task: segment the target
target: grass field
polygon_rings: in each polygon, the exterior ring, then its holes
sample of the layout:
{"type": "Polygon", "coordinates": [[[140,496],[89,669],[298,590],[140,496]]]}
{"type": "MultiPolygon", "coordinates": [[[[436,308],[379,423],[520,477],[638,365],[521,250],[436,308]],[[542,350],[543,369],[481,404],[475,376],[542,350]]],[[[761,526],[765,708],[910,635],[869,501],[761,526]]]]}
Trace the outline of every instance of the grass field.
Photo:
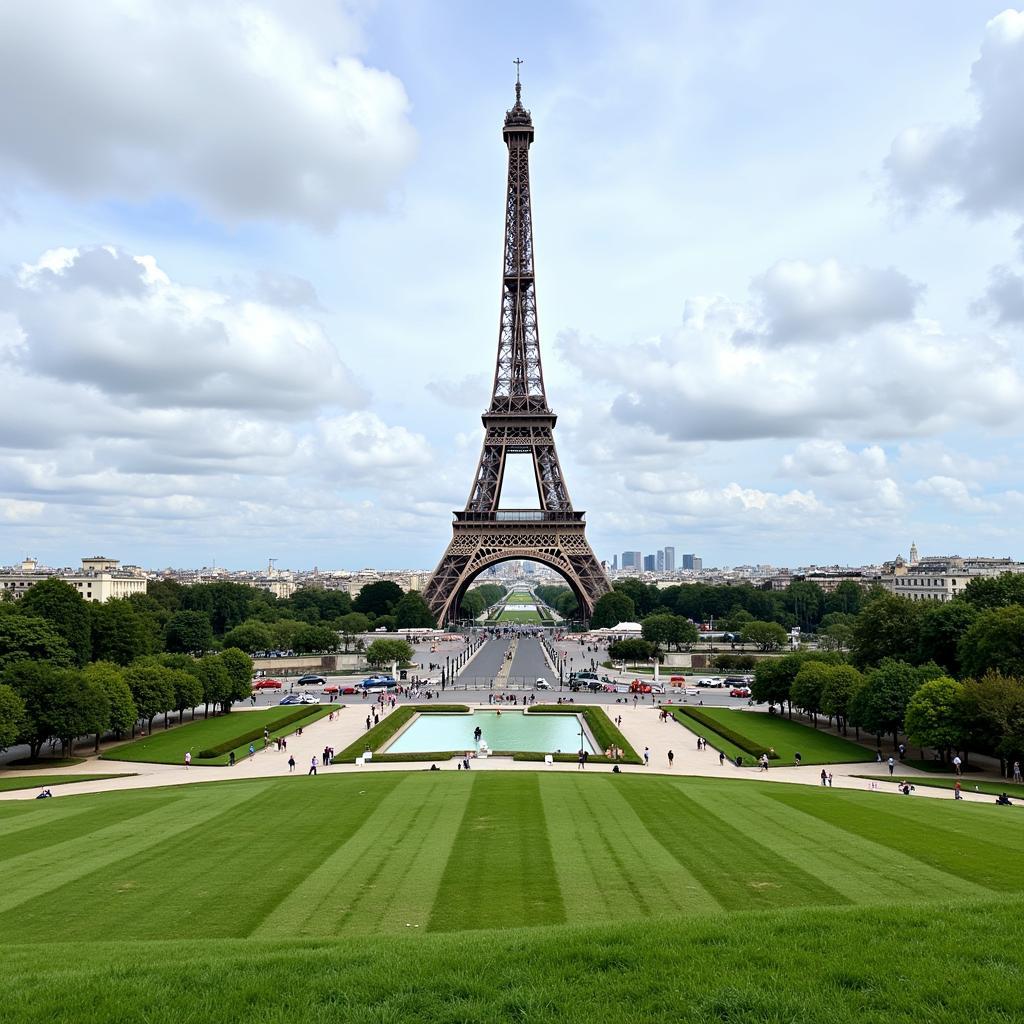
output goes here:
{"type": "Polygon", "coordinates": [[[500,612],[496,621],[500,623],[504,622],[508,623],[540,625],[542,619],[538,612],[534,610],[524,611],[519,611],[512,609],[505,609],[500,612]]]}
{"type": "MultiPolygon", "coordinates": [[[[296,711],[300,706],[277,706],[262,710],[234,712],[188,723],[165,730],[157,730],[148,736],[109,750],[102,755],[103,760],[177,764],[182,763],[186,751],[191,751],[194,765],[225,765],[229,763],[229,752],[210,758],[198,758],[199,752],[228,742],[253,730],[269,729],[271,740],[279,735],[290,736],[299,725],[306,725],[327,714],[338,706],[322,705],[308,705],[309,716],[285,726],[280,725],[281,721],[296,711]]],[[[233,751],[238,760],[247,755],[249,742],[254,742],[257,750],[262,749],[262,738],[254,741],[246,740],[237,744],[233,751]]]]}
{"type": "Polygon", "coordinates": [[[1018,855],[1023,820],[1018,809],[748,781],[614,775],[602,773],[392,773],[232,782],[0,804],[0,906],[5,922],[0,992],[5,1024],[60,1024],[144,1020],[152,1024],[367,1022],[640,1022],[886,1024],[1009,1024],[1024,1017],[1024,868],[1018,855]]]}
{"type": "MultiPolygon", "coordinates": [[[[748,740],[751,746],[774,749],[779,756],[771,762],[773,766],[794,765],[794,753],[801,752],[803,765],[817,765],[875,761],[875,754],[866,748],[827,731],[813,728],[777,715],[714,707],[703,707],[696,710],[705,718],[748,740]]],[[[707,733],[708,741],[718,748],[711,733],[707,733]]],[[[744,751],[744,760],[749,762],[752,756],[744,751]]],[[[680,709],[685,716],[688,709],[673,708],[673,714],[680,709]]],[[[727,756],[736,756],[726,749],[727,756]]],[[[737,750],[743,751],[734,744],[730,744],[737,750]]]]}
{"type": "Polygon", "coordinates": [[[112,774],[49,775],[41,776],[0,775],[0,792],[36,788],[48,787],[81,782],[114,778],[120,778],[133,773],[116,773],[112,774]]]}

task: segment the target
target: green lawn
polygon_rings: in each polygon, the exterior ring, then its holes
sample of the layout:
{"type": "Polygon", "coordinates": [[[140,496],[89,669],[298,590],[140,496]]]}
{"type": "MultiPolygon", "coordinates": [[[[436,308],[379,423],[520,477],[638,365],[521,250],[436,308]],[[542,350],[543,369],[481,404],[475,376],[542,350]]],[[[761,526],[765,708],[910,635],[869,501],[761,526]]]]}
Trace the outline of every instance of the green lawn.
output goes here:
{"type": "Polygon", "coordinates": [[[492,1022],[694,1021],[703,1024],[781,1024],[793,1021],[886,1024],[1006,1024],[1024,1018],[1024,867],[1018,854],[1023,810],[741,780],[645,777],[640,767],[623,773],[388,772],[231,782],[0,804],[0,911],[8,924],[1,947],[0,998],[6,1024],[105,1024],[113,1020],[145,1020],[153,1024],[216,1022],[492,1022]]]}
{"type": "MultiPolygon", "coordinates": [[[[309,716],[282,727],[281,721],[296,711],[301,706],[276,706],[271,708],[251,711],[238,711],[205,719],[201,719],[168,729],[157,729],[151,735],[112,749],[104,753],[100,758],[105,760],[176,764],[183,763],[185,751],[191,751],[194,765],[225,765],[229,763],[229,751],[213,758],[199,759],[199,752],[222,744],[242,736],[249,731],[269,728],[271,740],[279,735],[290,736],[299,725],[306,725],[338,709],[338,705],[307,705],[309,716]]],[[[237,743],[234,750],[237,759],[247,756],[249,743],[254,742],[257,750],[262,749],[262,738],[237,743]]]]}
{"type": "Polygon", "coordinates": [[[535,610],[525,611],[519,611],[506,609],[500,612],[496,621],[501,622],[509,622],[521,624],[541,624],[541,616],[535,610]]]}
{"type": "Polygon", "coordinates": [[[0,792],[36,788],[40,788],[96,780],[125,777],[135,773],[115,773],[111,774],[50,775],[38,776],[22,776],[0,775],[0,792]]]}
{"type": "MultiPolygon", "coordinates": [[[[773,766],[794,765],[794,753],[801,752],[803,765],[816,765],[875,761],[874,752],[824,729],[816,729],[778,715],[714,707],[694,708],[690,706],[680,709],[674,706],[673,713],[679,710],[689,717],[695,711],[715,725],[719,725],[735,735],[744,737],[751,746],[759,748],[774,748],[779,757],[771,762],[773,766]]],[[[728,744],[734,751],[726,750],[726,755],[734,758],[737,751],[743,753],[744,761],[751,762],[751,754],[741,750],[746,744],[728,744]]],[[[715,734],[707,730],[708,742],[717,749],[722,746],[715,734]]]]}

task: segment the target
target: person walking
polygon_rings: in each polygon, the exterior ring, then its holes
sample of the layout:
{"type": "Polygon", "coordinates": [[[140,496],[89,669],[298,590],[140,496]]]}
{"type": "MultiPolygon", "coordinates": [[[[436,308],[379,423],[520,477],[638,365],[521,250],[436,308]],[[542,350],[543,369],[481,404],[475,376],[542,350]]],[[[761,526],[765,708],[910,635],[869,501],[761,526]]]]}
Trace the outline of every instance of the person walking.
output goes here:
{"type": "Polygon", "coordinates": [[[820,773],[821,786],[825,787],[827,783],[827,772],[823,767],[820,773]]]}
{"type": "Polygon", "coordinates": [[[186,751],[184,757],[184,764],[187,771],[190,767],[192,758],[191,751],[186,751]]]}
{"type": "Polygon", "coordinates": [[[366,721],[366,729],[368,732],[371,728],[371,717],[367,714],[366,721]]]}
{"type": "Polygon", "coordinates": [[[723,766],[724,764],[725,759],[725,755],[723,751],[719,751],[719,756],[720,766],[723,766]]]}
{"type": "Polygon", "coordinates": [[[643,755],[644,761],[645,766],[649,766],[650,757],[650,753],[649,748],[645,746],[643,755]]]}
{"type": "Polygon", "coordinates": [[[892,777],[894,773],[895,762],[894,757],[890,756],[887,761],[888,769],[890,777],[892,777]]]}
{"type": "Polygon", "coordinates": [[[1022,780],[1021,766],[1019,761],[1014,761],[1013,768],[1013,781],[1019,784],[1022,780]]]}
{"type": "Polygon", "coordinates": [[[962,761],[958,754],[953,759],[953,763],[956,775],[961,777],[962,771],[962,761]]]}
{"type": "Polygon", "coordinates": [[[827,776],[827,784],[830,789],[833,784],[833,776],[830,771],[827,776]]]}
{"type": "Polygon", "coordinates": [[[955,783],[954,790],[954,799],[959,800],[963,799],[961,789],[961,783],[958,778],[955,783]]]}
{"type": "Polygon", "coordinates": [[[290,755],[287,764],[288,762],[289,773],[294,773],[296,763],[293,755],[290,755]]]}
{"type": "Polygon", "coordinates": [[[311,759],[308,775],[316,776],[318,763],[316,755],[313,755],[311,759]]]}
{"type": "Polygon", "coordinates": [[[250,761],[254,758],[255,752],[255,748],[253,743],[250,742],[248,752],[250,761]]]}
{"type": "Polygon", "coordinates": [[[578,752],[577,770],[581,770],[585,768],[584,755],[584,751],[581,747],[578,752]]]}
{"type": "Polygon", "coordinates": [[[674,752],[670,749],[668,752],[667,756],[669,768],[672,769],[674,760],[674,752]]]}

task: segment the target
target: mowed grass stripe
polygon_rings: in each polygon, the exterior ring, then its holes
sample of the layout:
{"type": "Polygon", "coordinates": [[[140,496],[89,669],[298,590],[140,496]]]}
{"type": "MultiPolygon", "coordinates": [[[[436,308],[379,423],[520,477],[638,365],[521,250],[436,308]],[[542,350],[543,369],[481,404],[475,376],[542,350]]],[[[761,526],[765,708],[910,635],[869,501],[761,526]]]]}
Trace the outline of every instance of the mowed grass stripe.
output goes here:
{"type": "Polygon", "coordinates": [[[462,795],[419,775],[387,775],[388,788],[354,794],[347,806],[352,813],[343,822],[332,818],[332,826],[342,843],[261,922],[252,935],[261,937],[282,934],[317,936],[377,932],[405,927],[406,922],[425,927],[453,835],[462,815],[469,787],[461,787],[462,795]]]}
{"type": "Polygon", "coordinates": [[[580,776],[558,775],[543,779],[540,789],[556,871],[568,919],[602,921],[672,915],[713,913],[722,909],[715,899],[680,862],[655,841],[618,789],[617,780],[605,775],[584,778],[580,776]]]}
{"type": "Polygon", "coordinates": [[[196,817],[176,808],[183,825],[156,845],[150,844],[135,855],[104,866],[23,906],[27,939],[49,937],[45,919],[60,920],[62,936],[71,939],[96,937],[96,920],[103,920],[108,932],[130,939],[153,939],[175,934],[187,937],[227,937],[247,935],[259,920],[333,847],[331,787],[319,785],[321,779],[304,777],[255,783],[209,784],[223,794],[223,803],[196,817]]]}
{"type": "MultiPolygon", "coordinates": [[[[230,809],[246,802],[258,794],[261,789],[217,787],[217,792],[192,795],[192,800],[186,802],[181,791],[145,795],[150,799],[126,801],[122,795],[108,798],[112,812],[120,812],[120,821],[102,828],[92,829],[44,849],[32,849],[3,863],[4,886],[0,891],[0,913],[20,905],[19,933],[25,940],[54,938],[54,921],[62,921],[62,937],[74,937],[63,932],[63,922],[78,909],[66,902],[69,893],[78,886],[90,886],[89,875],[119,870],[121,861],[128,861],[182,833],[200,829],[230,809]]],[[[95,920],[103,920],[108,906],[98,907],[95,920]]],[[[76,816],[75,823],[82,826],[90,815],[76,816]]],[[[95,935],[94,925],[88,934],[95,935]]]]}
{"type": "Polygon", "coordinates": [[[472,789],[443,874],[427,927],[433,931],[530,926],[563,923],[565,914],[556,874],[536,774],[495,772],[473,776],[472,789]]]}
{"type": "MultiPolygon", "coordinates": [[[[850,902],[839,891],[802,869],[784,854],[777,853],[745,832],[733,826],[675,786],[668,786],[658,780],[631,779],[629,788],[623,788],[623,793],[654,838],[688,869],[724,908],[732,910],[818,905],[840,905],[850,902]]],[[[731,788],[721,787],[717,791],[724,815],[729,813],[733,793],[731,788]]]]}
{"type": "MultiPolygon", "coordinates": [[[[987,890],[961,878],[936,869],[897,850],[846,832],[794,807],[787,807],[772,799],[762,786],[740,783],[733,786],[728,803],[728,815],[731,823],[757,836],[758,841],[784,856],[803,870],[826,882],[854,903],[889,903],[971,896],[990,897],[987,890]]],[[[688,796],[716,814],[722,810],[721,794],[707,786],[687,787],[688,796]]],[[[808,802],[831,799],[834,790],[805,792],[808,802]]]]}
{"type": "Polygon", "coordinates": [[[803,810],[821,820],[886,847],[898,850],[936,869],[959,877],[998,892],[1018,892],[1024,889],[1024,868],[1016,851],[1021,835],[1020,821],[1009,834],[999,835],[1005,822],[997,820],[1003,809],[964,802],[944,804],[931,800],[918,802],[917,807],[907,807],[910,799],[903,796],[836,792],[837,800],[809,804],[797,787],[779,787],[772,797],[788,806],[803,810]]]}

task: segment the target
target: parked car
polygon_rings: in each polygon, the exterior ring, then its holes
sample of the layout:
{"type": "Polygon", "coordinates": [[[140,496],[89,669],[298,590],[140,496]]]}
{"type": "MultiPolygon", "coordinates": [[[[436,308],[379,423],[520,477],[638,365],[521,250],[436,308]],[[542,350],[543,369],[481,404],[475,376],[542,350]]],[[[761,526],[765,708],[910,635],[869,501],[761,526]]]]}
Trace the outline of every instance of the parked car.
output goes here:
{"type": "Polygon", "coordinates": [[[341,693],[347,695],[352,695],[358,692],[358,688],[356,686],[349,684],[341,688],[341,693]]]}
{"type": "Polygon", "coordinates": [[[536,689],[546,690],[551,689],[549,682],[543,678],[537,678],[535,684],[536,689]]]}
{"type": "Polygon", "coordinates": [[[700,690],[695,686],[684,686],[680,687],[673,687],[670,689],[670,693],[678,695],[699,696],[700,690]]]}
{"type": "Polygon", "coordinates": [[[275,679],[262,679],[253,683],[253,690],[270,689],[278,689],[282,688],[282,683],[275,679]]]}
{"type": "Polygon", "coordinates": [[[323,677],[315,674],[309,673],[298,678],[296,681],[298,685],[325,685],[327,680],[323,677]]]}
{"type": "Polygon", "coordinates": [[[279,705],[295,705],[320,704],[321,702],[319,698],[312,694],[304,693],[296,693],[287,695],[279,701],[279,705]]]}
{"type": "Polygon", "coordinates": [[[685,676],[678,675],[674,675],[670,677],[670,683],[683,683],[687,680],[685,676]]]}
{"type": "Polygon", "coordinates": [[[580,680],[598,680],[598,674],[593,671],[586,670],[586,671],[575,672],[573,678],[580,680]]]}
{"type": "Polygon", "coordinates": [[[665,687],[660,684],[651,684],[650,688],[650,692],[654,694],[665,694],[665,687]]]}
{"type": "Polygon", "coordinates": [[[749,688],[745,687],[733,687],[730,691],[730,697],[748,698],[751,696],[751,692],[749,688]]]}
{"type": "Polygon", "coordinates": [[[377,675],[366,678],[361,682],[360,687],[367,690],[377,688],[389,689],[398,685],[396,680],[392,677],[388,675],[377,675]]]}
{"type": "Polygon", "coordinates": [[[697,679],[696,684],[698,687],[707,688],[721,688],[725,685],[723,680],[718,677],[704,677],[697,679]]]}

